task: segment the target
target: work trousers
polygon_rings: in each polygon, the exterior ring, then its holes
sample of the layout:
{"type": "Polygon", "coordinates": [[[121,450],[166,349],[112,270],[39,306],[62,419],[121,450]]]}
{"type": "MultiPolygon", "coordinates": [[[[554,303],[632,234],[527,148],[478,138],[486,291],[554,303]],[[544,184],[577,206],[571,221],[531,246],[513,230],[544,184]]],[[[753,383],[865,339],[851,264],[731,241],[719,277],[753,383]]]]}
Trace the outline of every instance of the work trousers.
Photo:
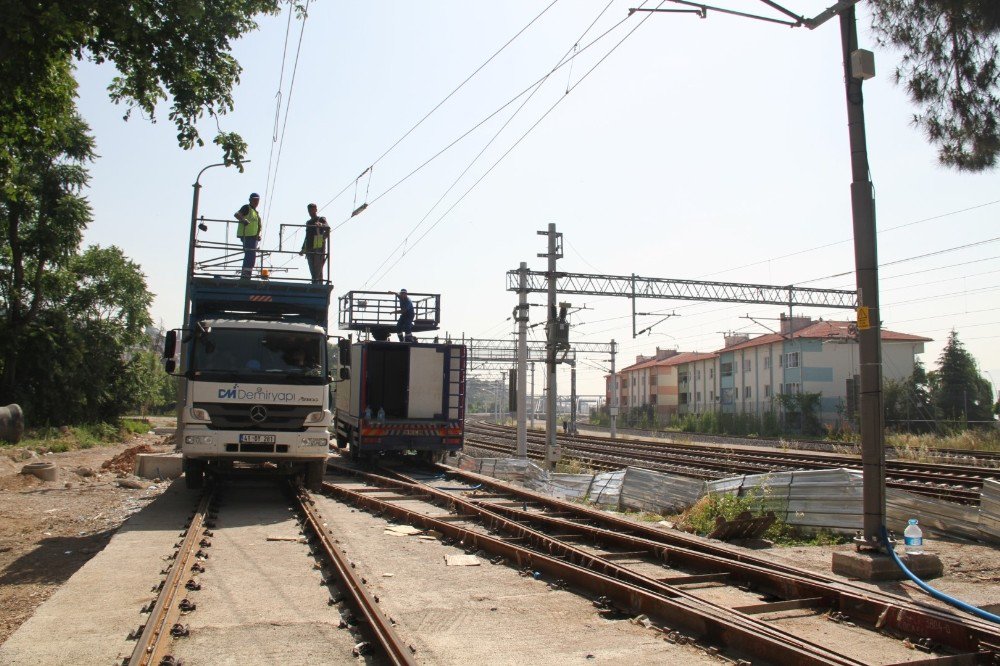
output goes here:
{"type": "Polygon", "coordinates": [[[258,244],[258,238],[255,236],[245,236],[241,238],[243,244],[244,256],[241,274],[241,278],[245,279],[250,278],[256,261],[256,251],[258,244]]]}

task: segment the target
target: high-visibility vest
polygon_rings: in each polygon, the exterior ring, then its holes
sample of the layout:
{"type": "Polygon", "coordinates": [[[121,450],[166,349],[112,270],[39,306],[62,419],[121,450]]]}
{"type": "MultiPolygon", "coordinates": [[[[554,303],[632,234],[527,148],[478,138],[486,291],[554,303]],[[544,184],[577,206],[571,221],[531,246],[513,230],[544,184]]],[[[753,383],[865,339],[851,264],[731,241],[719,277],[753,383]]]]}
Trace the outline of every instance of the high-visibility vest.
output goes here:
{"type": "Polygon", "coordinates": [[[246,214],[242,223],[238,226],[237,237],[255,237],[259,234],[260,226],[260,217],[256,209],[248,205],[249,210],[246,214]]]}
{"type": "Polygon", "coordinates": [[[323,249],[325,240],[322,234],[317,229],[317,233],[314,235],[312,243],[312,249],[319,250],[323,249]]]}

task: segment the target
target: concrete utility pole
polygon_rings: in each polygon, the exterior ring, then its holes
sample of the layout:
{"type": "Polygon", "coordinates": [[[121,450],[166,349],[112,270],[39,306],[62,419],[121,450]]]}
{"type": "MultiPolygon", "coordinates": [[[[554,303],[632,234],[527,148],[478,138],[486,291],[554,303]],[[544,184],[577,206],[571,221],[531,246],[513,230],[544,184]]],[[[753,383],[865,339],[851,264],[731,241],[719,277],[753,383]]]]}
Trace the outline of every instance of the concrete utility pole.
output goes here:
{"type": "Polygon", "coordinates": [[[857,546],[872,550],[882,550],[880,533],[885,521],[885,466],[882,382],[881,318],[879,298],[875,211],[867,154],[862,88],[863,80],[874,75],[873,67],[863,59],[871,53],[859,51],[855,7],[851,6],[840,12],[840,23],[850,143],[852,176],[851,192],[858,301],[858,326],[860,373],[860,418],[863,478],[863,540],[857,546]]]}
{"type": "Polygon", "coordinates": [[[611,343],[611,389],[612,395],[608,406],[609,410],[609,434],[612,439],[616,438],[616,424],[619,406],[618,403],[618,397],[619,393],[615,362],[616,354],[616,343],[612,338],[611,343]]]}
{"type": "MultiPolygon", "coordinates": [[[[547,253],[537,255],[548,259],[547,272],[547,361],[548,385],[546,427],[546,454],[545,461],[548,468],[554,468],[560,457],[556,436],[557,427],[556,332],[556,295],[557,277],[556,262],[562,255],[560,251],[561,235],[556,233],[556,224],[550,223],[547,230],[536,232],[540,235],[546,235],[548,240],[547,253]]],[[[522,271],[522,276],[527,273],[522,271]]]]}
{"type": "Polygon", "coordinates": [[[536,410],[535,383],[535,363],[531,362],[531,386],[530,390],[531,394],[531,406],[530,425],[532,429],[535,427],[536,410]]]}
{"type": "MultiPolygon", "coordinates": [[[[521,289],[518,295],[518,304],[515,318],[518,326],[517,357],[517,454],[518,458],[527,459],[526,391],[527,377],[527,328],[529,308],[527,300],[527,262],[521,262],[519,270],[521,274],[521,289]]],[[[533,374],[532,376],[532,393],[533,391],[533,374]]]]}
{"type": "Polygon", "coordinates": [[[575,361],[571,366],[571,395],[570,416],[568,432],[570,434],[576,434],[577,408],[576,375],[575,361]]]}

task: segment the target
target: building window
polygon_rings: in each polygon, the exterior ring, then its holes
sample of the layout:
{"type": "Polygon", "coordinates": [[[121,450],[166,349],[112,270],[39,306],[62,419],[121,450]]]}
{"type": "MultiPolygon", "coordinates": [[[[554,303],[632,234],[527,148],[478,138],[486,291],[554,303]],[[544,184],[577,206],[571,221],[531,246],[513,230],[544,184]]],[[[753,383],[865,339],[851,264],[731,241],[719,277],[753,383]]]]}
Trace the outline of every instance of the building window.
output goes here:
{"type": "Polygon", "coordinates": [[[801,391],[800,385],[797,381],[793,383],[789,383],[784,385],[784,394],[790,395],[799,394],[801,391]]]}
{"type": "Polygon", "coordinates": [[[739,398],[739,387],[733,389],[734,396],[733,394],[733,396],[735,400],[738,400],[739,398]]]}
{"type": "Polygon", "coordinates": [[[709,392],[709,401],[713,401],[714,403],[715,398],[714,394],[714,390],[713,390],[709,392]]]}
{"type": "Polygon", "coordinates": [[[744,401],[748,401],[751,397],[752,391],[751,387],[746,387],[744,390],[744,401]]]}
{"type": "Polygon", "coordinates": [[[696,402],[700,402],[699,403],[702,401],[701,394],[702,396],[701,392],[696,392],[696,402]]]}
{"type": "Polygon", "coordinates": [[[770,384],[765,384],[764,387],[764,397],[767,398],[772,397],[772,393],[770,384]]]}
{"type": "Polygon", "coordinates": [[[746,373],[751,371],[751,360],[749,359],[744,359],[743,364],[743,372],[746,373]]]}
{"type": "Polygon", "coordinates": [[[770,360],[771,362],[771,358],[770,355],[768,355],[763,357],[763,365],[764,369],[770,369],[771,365],[770,360]]]}
{"type": "Polygon", "coordinates": [[[713,367],[709,369],[709,379],[714,379],[714,367],[713,367]]]}
{"type": "Polygon", "coordinates": [[[799,367],[799,352],[792,352],[784,355],[784,362],[783,367],[792,368],[799,367]]]}
{"type": "Polygon", "coordinates": [[[696,380],[701,380],[701,370],[696,370],[696,380]]]}
{"type": "Polygon", "coordinates": [[[733,362],[723,363],[720,366],[720,372],[721,376],[725,377],[732,376],[733,372],[733,362]]]}

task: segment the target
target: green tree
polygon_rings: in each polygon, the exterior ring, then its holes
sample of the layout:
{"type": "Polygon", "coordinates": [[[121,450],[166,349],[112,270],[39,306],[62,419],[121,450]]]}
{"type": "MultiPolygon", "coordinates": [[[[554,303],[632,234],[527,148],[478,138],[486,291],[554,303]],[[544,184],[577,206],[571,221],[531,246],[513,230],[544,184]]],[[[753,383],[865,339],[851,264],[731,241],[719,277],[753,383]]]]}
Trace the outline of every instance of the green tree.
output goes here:
{"type": "Polygon", "coordinates": [[[16,340],[21,360],[12,398],[24,408],[28,419],[33,423],[63,424],[114,421],[134,404],[135,396],[141,393],[141,355],[134,352],[144,341],[144,329],[150,322],[148,308],[152,298],[139,267],[115,247],[105,248],[91,247],[46,276],[45,304],[16,340]]]}
{"type": "Polygon", "coordinates": [[[870,5],[873,12],[873,28],[881,44],[902,50],[902,60],[895,73],[897,82],[905,87],[911,99],[921,110],[913,121],[924,130],[932,144],[938,145],[940,161],[946,165],[969,171],[980,171],[995,166],[1000,147],[1000,45],[1000,3],[995,0],[874,0],[870,5]]]}
{"type": "MultiPolygon", "coordinates": [[[[126,120],[134,110],[155,121],[158,103],[169,100],[169,120],[176,126],[178,143],[185,149],[204,144],[196,125],[204,117],[216,119],[233,109],[232,88],[238,83],[241,68],[231,53],[232,42],[257,27],[255,16],[278,13],[281,0],[182,0],[122,3],[109,0],[76,0],[58,3],[51,0],[0,0],[0,85],[5,92],[0,107],[4,135],[32,134],[38,116],[46,117],[54,111],[45,94],[51,68],[68,66],[73,60],[89,59],[99,63],[110,62],[119,70],[108,90],[112,101],[126,105],[126,120]]],[[[213,141],[223,149],[226,162],[240,162],[247,146],[238,134],[219,130],[213,141]]]]}
{"type": "Polygon", "coordinates": [[[48,70],[42,94],[51,104],[48,112],[41,108],[32,120],[35,124],[19,134],[5,126],[0,132],[9,135],[8,152],[0,151],[0,227],[0,295],[3,299],[0,332],[0,362],[4,366],[0,383],[0,402],[10,402],[18,377],[22,338],[43,311],[50,289],[54,287],[52,272],[66,265],[74,255],[91,216],[90,208],[80,192],[90,179],[84,165],[93,159],[93,142],[86,124],[75,111],[72,103],[76,88],[67,62],[56,62],[48,70]]]}
{"type": "Polygon", "coordinates": [[[946,345],[939,358],[939,369],[931,375],[933,404],[939,418],[950,421],[974,422],[979,421],[992,421],[993,401],[990,384],[980,375],[976,361],[965,349],[959,340],[957,332],[953,330],[950,334],[946,345]]]}
{"type": "Polygon", "coordinates": [[[889,427],[912,432],[927,432],[934,428],[935,411],[932,402],[928,375],[922,364],[918,361],[909,377],[901,381],[885,380],[883,387],[883,398],[886,423],[889,427]]]}

